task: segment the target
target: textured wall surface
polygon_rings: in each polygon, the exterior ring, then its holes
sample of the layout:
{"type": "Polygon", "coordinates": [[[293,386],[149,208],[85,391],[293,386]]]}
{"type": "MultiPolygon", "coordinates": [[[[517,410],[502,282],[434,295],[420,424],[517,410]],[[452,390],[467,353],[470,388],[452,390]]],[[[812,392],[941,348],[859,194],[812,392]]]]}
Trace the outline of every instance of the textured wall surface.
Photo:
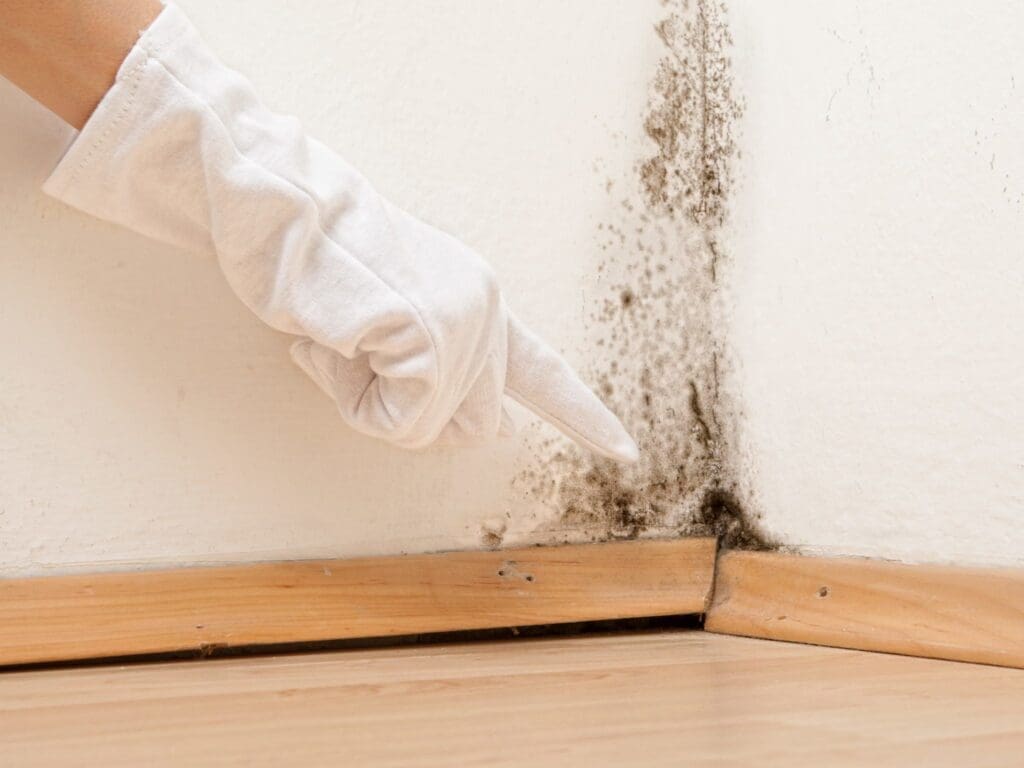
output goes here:
{"type": "Polygon", "coordinates": [[[1024,558],[1024,146],[1024,52],[1018,42],[1024,6],[988,0],[980,3],[862,2],[732,3],[737,76],[746,94],[743,183],[734,200],[733,347],[740,362],[745,421],[742,429],[766,526],[784,541],[818,550],[917,560],[1020,563],[1024,558]]]}
{"type": "Polygon", "coordinates": [[[661,25],[681,0],[366,1],[282,3],[180,1],[223,58],[252,77],[272,107],[292,113],[364,171],[390,198],[477,246],[499,272],[514,310],[562,349],[639,424],[668,423],[671,439],[647,438],[660,453],[634,477],[593,477],[538,428],[481,450],[407,454],[349,433],[335,417],[330,403],[287,361],[287,339],[265,328],[232,297],[212,259],[179,252],[87,218],[43,198],[37,188],[72,137],[69,130],[9,85],[0,86],[0,575],[260,559],[421,551],[562,538],[686,533],[709,510],[760,519],[769,537],[813,550],[929,560],[1021,562],[1024,545],[1019,519],[1024,486],[1024,316],[1020,309],[1024,215],[1023,115],[1016,80],[1023,57],[1013,39],[1024,13],[1011,3],[767,3],[733,0],[727,16],[734,42],[661,25]],[[663,199],[642,183],[650,167],[689,172],[694,134],[668,141],[658,120],[694,103],[710,118],[734,121],[740,156],[721,211],[679,212],[690,193],[669,184],[663,199]],[[695,103],[680,83],[705,64],[731,71],[732,95],[725,99],[720,80],[695,103]],[[658,362],[623,367],[634,384],[646,368],[663,372],[655,386],[626,387],[609,362],[620,348],[658,362]],[[667,257],[669,291],[644,293],[643,270],[667,257]],[[674,491],[665,493],[664,452],[678,451],[674,491]],[[586,494],[565,496],[551,485],[583,477],[586,494]],[[655,420],[639,398],[654,391],[655,420]],[[682,343],[664,329],[677,318],[682,343]]]}

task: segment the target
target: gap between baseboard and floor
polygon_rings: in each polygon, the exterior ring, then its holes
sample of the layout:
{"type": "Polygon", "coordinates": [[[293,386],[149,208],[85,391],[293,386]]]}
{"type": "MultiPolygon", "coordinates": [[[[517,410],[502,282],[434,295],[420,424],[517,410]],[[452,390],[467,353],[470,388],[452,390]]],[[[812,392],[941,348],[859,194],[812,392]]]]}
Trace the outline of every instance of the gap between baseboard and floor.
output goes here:
{"type": "Polygon", "coordinates": [[[1024,570],[908,565],[857,558],[810,557],[774,552],[719,551],[715,538],[638,541],[492,551],[308,561],[0,580],[0,667],[119,659],[186,657],[322,648],[368,647],[435,640],[479,640],[521,635],[658,628],[668,622],[702,627],[708,632],[1024,668],[1024,570]]]}
{"type": "Polygon", "coordinates": [[[186,652],[210,655],[221,649],[388,637],[705,613],[709,604],[717,541],[703,538],[362,558],[0,580],[0,666],[186,652]]]}

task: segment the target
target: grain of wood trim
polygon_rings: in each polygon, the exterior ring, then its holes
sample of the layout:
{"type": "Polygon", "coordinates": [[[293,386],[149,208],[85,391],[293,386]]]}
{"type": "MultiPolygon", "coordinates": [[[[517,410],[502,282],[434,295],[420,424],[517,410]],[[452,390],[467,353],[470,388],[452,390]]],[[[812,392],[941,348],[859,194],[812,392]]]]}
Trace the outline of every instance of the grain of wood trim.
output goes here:
{"type": "Polygon", "coordinates": [[[516,550],[257,564],[225,567],[0,580],[0,665],[173,652],[212,647],[291,643],[705,612],[710,595],[716,548],[714,538],[667,541],[627,542],[516,550]]]}
{"type": "Polygon", "coordinates": [[[862,559],[805,557],[775,553],[727,552],[719,557],[714,597],[704,626],[709,632],[1024,668],[1024,571],[900,564],[862,559]]]}

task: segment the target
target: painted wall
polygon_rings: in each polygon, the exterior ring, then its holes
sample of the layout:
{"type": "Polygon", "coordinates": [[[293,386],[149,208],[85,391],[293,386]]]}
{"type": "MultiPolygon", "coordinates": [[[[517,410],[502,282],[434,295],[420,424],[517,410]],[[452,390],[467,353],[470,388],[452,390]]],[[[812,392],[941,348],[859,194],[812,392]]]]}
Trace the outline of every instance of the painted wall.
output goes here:
{"type": "Polygon", "coordinates": [[[829,2],[761,3],[733,3],[736,67],[747,101],[743,133],[743,182],[734,199],[733,345],[742,368],[739,380],[745,411],[743,432],[767,526],[785,541],[825,552],[846,552],[902,559],[1018,564],[1024,561],[1024,123],[1024,55],[1019,38],[1024,8],[1018,3],[829,2]]]}
{"type": "MultiPolygon", "coordinates": [[[[509,521],[517,502],[510,486],[524,448],[517,438],[480,450],[409,454],[358,436],[344,428],[327,399],[287,359],[288,339],[262,326],[230,293],[213,260],[185,254],[100,223],[46,199],[37,190],[72,137],[68,129],[10,85],[0,81],[0,497],[0,575],[287,557],[339,556],[476,547],[506,526],[528,532],[547,513],[528,504],[509,521]]],[[[628,174],[658,43],[649,32],[660,4],[602,0],[490,2],[378,0],[290,4],[286,18],[275,1],[180,2],[224,59],[249,75],[271,106],[301,116],[311,132],[342,152],[396,202],[471,242],[497,268],[513,309],[577,363],[584,363],[582,278],[594,270],[597,223],[613,205],[605,189],[607,178],[628,174]]]]}
{"type": "Polygon", "coordinates": [[[607,372],[620,349],[661,360],[655,416],[672,440],[647,436],[655,459],[638,472],[570,496],[550,490],[589,473],[562,443],[524,417],[524,434],[481,450],[408,454],[349,433],[333,415],[331,404],[287,361],[287,339],[263,327],[231,295],[212,260],[175,251],[87,218],[42,197],[37,189],[71,138],[70,131],[8,84],[0,87],[0,576],[258,559],[392,553],[579,538],[692,533],[724,466],[742,507],[776,539],[818,550],[914,559],[1017,563],[1024,559],[1024,536],[1016,522],[1024,489],[1024,315],[1019,311],[1024,166],[1013,32],[1024,13],[1008,3],[959,4],[731,3],[731,74],[746,106],[734,125],[740,149],[725,225],[712,229],[653,205],[637,169],[659,153],[644,122],[663,105],[651,87],[661,64],[673,58],[653,26],[672,9],[658,0],[586,0],[305,2],[282,14],[280,2],[180,2],[224,59],[248,73],[273,107],[300,115],[310,130],[354,161],[390,198],[474,244],[497,267],[515,311],[560,346],[641,430],[646,414],[639,389],[620,386],[648,365],[634,359],[617,378],[607,372]],[[643,500],[677,452],[689,485],[653,509],[643,500]],[[637,291],[645,257],[672,290],[637,291]],[[598,516],[566,513],[566,499],[600,507],[598,516]],[[722,248],[718,276],[709,242],[722,248]]]}

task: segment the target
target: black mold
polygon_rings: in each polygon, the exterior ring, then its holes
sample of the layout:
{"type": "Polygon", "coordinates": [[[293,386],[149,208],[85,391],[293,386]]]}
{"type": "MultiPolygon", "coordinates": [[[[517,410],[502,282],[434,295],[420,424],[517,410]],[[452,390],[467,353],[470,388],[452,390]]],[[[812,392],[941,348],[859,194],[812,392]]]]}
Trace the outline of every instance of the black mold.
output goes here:
{"type": "Polygon", "coordinates": [[[750,514],[745,511],[741,503],[731,492],[717,487],[707,491],[693,520],[685,531],[686,535],[718,537],[722,548],[761,551],[777,550],[779,545],[764,532],[750,514]]]}
{"type": "Polygon", "coordinates": [[[744,496],[735,438],[737,416],[722,389],[731,367],[716,296],[728,255],[719,234],[727,218],[736,146],[734,125],[744,109],[734,94],[729,51],[731,44],[724,4],[710,0],[662,0],[667,15],[654,28],[665,50],[654,77],[643,128],[650,141],[650,154],[637,160],[634,194],[617,202],[614,217],[598,226],[599,248],[604,258],[595,271],[606,292],[588,321],[597,357],[586,374],[638,441],[642,459],[637,467],[624,467],[549,440],[539,444],[535,464],[521,472],[516,485],[559,511],[558,520],[536,533],[548,543],[562,543],[570,533],[592,540],[638,538],[645,535],[716,535],[725,546],[764,549],[775,546],[760,530],[744,496]]]}
{"type": "Polygon", "coordinates": [[[670,14],[654,28],[669,53],[660,63],[653,85],[656,96],[644,122],[645,132],[658,147],[658,152],[641,164],[640,174],[648,205],[652,208],[683,213],[696,223],[713,228],[721,225],[727,216],[727,200],[733,178],[731,161],[736,152],[733,125],[742,112],[742,105],[733,95],[733,81],[728,53],[733,41],[726,22],[726,4],[710,0],[664,0],[670,14]]]}

